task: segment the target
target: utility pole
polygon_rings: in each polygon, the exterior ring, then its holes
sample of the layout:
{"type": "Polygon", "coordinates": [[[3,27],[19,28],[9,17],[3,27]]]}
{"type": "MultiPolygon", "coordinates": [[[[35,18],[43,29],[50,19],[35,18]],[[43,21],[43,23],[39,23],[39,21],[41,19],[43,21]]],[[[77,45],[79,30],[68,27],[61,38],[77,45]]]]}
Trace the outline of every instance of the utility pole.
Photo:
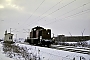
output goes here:
{"type": "MultiPolygon", "coordinates": [[[[72,35],[70,31],[69,33],[71,36],[72,37],[72,35]]],[[[71,41],[72,38],[69,40],[71,41]]],[[[73,39],[74,41],[76,40],[74,39],[73,39]]]]}
{"type": "Polygon", "coordinates": [[[28,37],[30,38],[30,29],[27,29],[27,32],[26,29],[22,29],[26,32],[23,33],[28,33],[28,37]]]}
{"type": "Polygon", "coordinates": [[[28,29],[28,33],[29,35],[28,36],[30,40],[30,29],[28,29]]]}
{"type": "Polygon", "coordinates": [[[11,27],[10,29],[10,34],[11,32],[11,27]]]}
{"type": "Polygon", "coordinates": [[[16,35],[16,41],[17,39],[17,33],[16,35]]]}
{"type": "Polygon", "coordinates": [[[53,40],[55,40],[54,35],[56,34],[52,33],[53,35],[53,40]]]}
{"type": "Polygon", "coordinates": [[[54,33],[52,33],[53,35],[53,39],[54,37],[54,33]]]}
{"type": "Polygon", "coordinates": [[[81,32],[82,34],[82,41],[83,39],[83,34],[85,30],[85,29],[81,32]]]}
{"type": "Polygon", "coordinates": [[[83,32],[84,34],[85,29],[81,32],[82,34],[82,38],[83,36],[83,32]]]}
{"type": "Polygon", "coordinates": [[[73,35],[69,32],[69,33],[71,36],[73,35]]]}

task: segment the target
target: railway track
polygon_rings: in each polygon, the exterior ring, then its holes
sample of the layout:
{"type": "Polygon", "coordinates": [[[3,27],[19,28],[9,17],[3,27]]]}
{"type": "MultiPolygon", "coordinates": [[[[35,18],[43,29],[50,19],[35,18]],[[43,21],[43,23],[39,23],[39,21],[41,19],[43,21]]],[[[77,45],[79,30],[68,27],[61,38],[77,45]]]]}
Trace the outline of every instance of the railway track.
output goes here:
{"type": "MultiPolygon", "coordinates": [[[[86,54],[90,55],[90,48],[83,48],[71,46],[67,46],[59,45],[51,45],[51,47],[47,47],[47,48],[51,48],[59,50],[63,50],[66,51],[79,53],[86,54]]],[[[22,43],[25,44],[27,43],[22,43]]],[[[28,43],[27,45],[29,45],[28,43]]],[[[45,46],[44,45],[44,47],[45,47],[45,46]]]]}
{"type": "Polygon", "coordinates": [[[79,48],[72,46],[68,46],[56,45],[50,45],[52,46],[50,47],[55,49],[67,51],[79,53],[86,54],[90,55],[90,48],[79,48]]]}

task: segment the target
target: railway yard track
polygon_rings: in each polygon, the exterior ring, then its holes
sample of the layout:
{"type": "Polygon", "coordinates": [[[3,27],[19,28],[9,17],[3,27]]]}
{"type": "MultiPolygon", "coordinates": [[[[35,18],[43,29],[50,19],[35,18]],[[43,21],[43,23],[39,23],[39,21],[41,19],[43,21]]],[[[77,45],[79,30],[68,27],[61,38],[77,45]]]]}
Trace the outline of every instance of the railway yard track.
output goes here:
{"type": "MultiPolygon", "coordinates": [[[[52,46],[48,48],[50,48],[60,50],[66,51],[79,53],[86,54],[90,55],[90,48],[85,47],[81,47],[69,46],[57,45],[50,45],[52,46]]],[[[29,45],[28,43],[27,45],[29,45]]]]}
{"type": "Polygon", "coordinates": [[[79,53],[86,54],[90,55],[90,48],[85,48],[87,47],[84,48],[71,46],[67,46],[57,45],[51,45],[51,48],[58,49],[58,50],[62,50],[66,51],[79,53]]]}

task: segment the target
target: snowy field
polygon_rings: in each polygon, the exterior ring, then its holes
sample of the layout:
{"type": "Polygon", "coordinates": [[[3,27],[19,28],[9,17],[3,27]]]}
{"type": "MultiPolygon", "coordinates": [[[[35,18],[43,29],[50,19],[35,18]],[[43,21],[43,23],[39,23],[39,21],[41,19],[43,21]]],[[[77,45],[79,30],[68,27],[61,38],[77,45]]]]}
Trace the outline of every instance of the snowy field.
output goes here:
{"type": "Polygon", "coordinates": [[[15,60],[4,55],[6,54],[3,54],[2,47],[3,49],[2,44],[0,44],[0,60],[15,60]]]}
{"type": "Polygon", "coordinates": [[[1,44],[0,45],[0,60],[2,59],[3,60],[13,60],[14,59],[15,60],[31,60],[29,59],[34,60],[90,60],[90,55],[89,54],[85,54],[73,52],[66,51],[54,49],[45,47],[41,47],[37,46],[29,45],[18,43],[14,43],[13,45],[12,43],[12,47],[11,49],[9,45],[8,48],[6,45],[6,47],[1,44]],[[19,53],[11,52],[15,50],[16,50],[16,52],[17,52],[19,53]],[[8,49],[6,48],[10,49],[10,52],[8,52],[7,50],[8,49]],[[5,48],[6,50],[3,51],[3,50],[1,49],[5,48]],[[4,51],[6,51],[7,51],[7,53],[5,52],[5,55],[4,53],[3,55],[4,51]],[[18,48],[19,51],[17,51],[18,48]],[[10,58],[14,58],[12,59],[10,58]]]}
{"type": "Polygon", "coordinates": [[[17,43],[14,45],[20,46],[18,47],[22,47],[27,50],[28,53],[32,53],[34,55],[32,56],[37,56],[37,60],[38,60],[39,57],[40,59],[41,60],[81,60],[79,59],[84,60],[90,60],[90,55],[86,54],[78,53],[66,51],[53,49],[44,47],[35,46],[22,44],[17,43]]]}

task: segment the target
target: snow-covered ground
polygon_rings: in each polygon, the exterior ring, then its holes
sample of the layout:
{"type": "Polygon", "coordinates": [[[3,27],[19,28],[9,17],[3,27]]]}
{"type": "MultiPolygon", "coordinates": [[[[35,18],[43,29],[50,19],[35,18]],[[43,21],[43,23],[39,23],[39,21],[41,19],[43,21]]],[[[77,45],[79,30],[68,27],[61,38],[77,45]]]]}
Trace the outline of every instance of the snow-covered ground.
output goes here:
{"type": "Polygon", "coordinates": [[[14,38],[13,41],[19,43],[24,43],[25,39],[23,38],[17,38],[19,39],[14,38]]]}
{"type": "Polygon", "coordinates": [[[85,41],[89,44],[87,45],[90,45],[90,40],[85,41]]]}
{"type": "Polygon", "coordinates": [[[14,45],[18,45],[17,46],[25,48],[25,49],[29,51],[26,52],[31,53],[32,51],[32,54],[38,57],[40,57],[41,60],[75,60],[73,59],[77,60],[80,60],[81,57],[81,60],[90,60],[90,55],[86,54],[78,53],[66,51],[53,49],[44,47],[35,46],[22,44],[17,43],[14,45]]]}
{"type": "MultiPolygon", "coordinates": [[[[41,47],[37,46],[29,45],[18,43],[13,43],[15,44],[11,44],[16,46],[20,48],[16,48],[20,50],[20,52],[19,53],[11,52],[6,52],[8,53],[6,54],[10,53],[8,54],[14,57],[12,57],[13,59],[6,57],[7,56],[9,56],[7,55],[1,53],[3,52],[2,48],[3,48],[1,44],[0,45],[0,58],[4,57],[8,59],[3,59],[6,60],[10,60],[11,59],[11,60],[15,59],[13,60],[30,60],[31,57],[33,59],[31,60],[36,60],[34,59],[39,60],[90,60],[90,55],[86,54],[79,53],[66,51],[54,49],[45,47],[41,47]],[[13,53],[13,54],[10,54],[12,53],[13,53]]],[[[15,50],[15,47],[12,48],[15,50]]],[[[57,45],[60,46],[62,45],[57,45]]]]}
{"type": "Polygon", "coordinates": [[[6,54],[3,54],[2,47],[3,49],[2,44],[0,44],[0,60],[15,60],[4,55],[6,54]]]}

